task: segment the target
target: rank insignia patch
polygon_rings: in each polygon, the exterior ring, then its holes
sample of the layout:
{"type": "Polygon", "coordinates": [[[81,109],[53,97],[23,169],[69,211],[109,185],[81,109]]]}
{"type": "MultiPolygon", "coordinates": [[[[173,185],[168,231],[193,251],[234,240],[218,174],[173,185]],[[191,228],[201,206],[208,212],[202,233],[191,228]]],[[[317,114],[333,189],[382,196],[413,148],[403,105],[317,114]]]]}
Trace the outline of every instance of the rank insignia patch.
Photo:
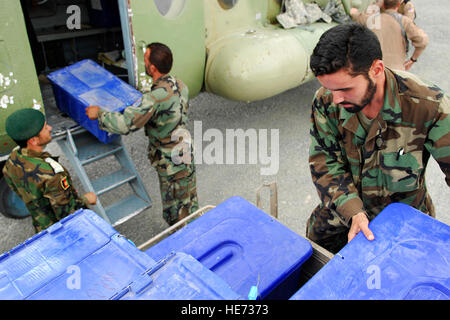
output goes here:
{"type": "Polygon", "coordinates": [[[66,176],[62,178],[61,181],[61,185],[63,189],[63,190],[67,190],[70,186],[67,178],[66,176]]]}

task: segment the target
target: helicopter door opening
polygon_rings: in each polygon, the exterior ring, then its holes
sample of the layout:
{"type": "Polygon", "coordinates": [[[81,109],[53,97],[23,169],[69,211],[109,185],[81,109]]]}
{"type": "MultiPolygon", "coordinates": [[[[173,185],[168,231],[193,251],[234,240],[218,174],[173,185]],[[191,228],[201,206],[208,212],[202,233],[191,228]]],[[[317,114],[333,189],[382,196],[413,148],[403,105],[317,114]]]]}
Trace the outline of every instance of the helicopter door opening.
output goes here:
{"type": "Polygon", "coordinates": [[[53,126],[53,134],[57,135],[59,130],[63,130],[77,125],[74,121],[61,113],[57,108],[51,84],[46,76],[51,72],[85,59],[91,59],[127,83],[129,77],[122,30],[120,13],[118,1],[104,0],[21,0],[21,4],[33,57],[48,123],[53,126]]]}

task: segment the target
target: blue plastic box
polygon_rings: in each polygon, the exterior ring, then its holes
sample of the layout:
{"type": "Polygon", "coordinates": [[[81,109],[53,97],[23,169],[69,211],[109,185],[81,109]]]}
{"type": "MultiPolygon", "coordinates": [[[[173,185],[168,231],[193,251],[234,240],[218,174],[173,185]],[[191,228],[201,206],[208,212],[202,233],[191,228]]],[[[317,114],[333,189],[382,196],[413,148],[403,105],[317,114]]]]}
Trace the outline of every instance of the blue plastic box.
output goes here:
{"type": "Polygon", "coordinates": [[[92,60],[86,59],[69,66],[53,72],[47,76],[51,83],[58,108],[99,139],[102,143],[108,143],[115,139],[118,135],[107,132],[100,129],[98,124],[98,120],[90,120],[87,116],[85,112],[86,107],[90,105],[97,105],[108,111],[121,112],[127,107],[131,105],[140,103],[142,96],[140,92],[99,65],[92,60]]]}
{"type": "Polygon", "coordinates": [[[405,204],[395,203],[386,207],[369,225],[376,239],[369,242],[361,232],[336,255],[295,294],[290,299],[295,300],[323,300],[327,299],[364,300],[374,299],[381,300],[411,300],[450,299],[450,227],[443,223],[405,204]]]}
{"type": "Polygon", "coordinates": [[[19,299],[39,299],[43,300],[58,299],[108,299],[130,283],[144,272],[156,264],[154,260],[134,246],[131,242],[119,234],[111,226],[91,210],[79,210],[39,233],[18,246],[0,256],[0,299],[14,300],[19,299]]]}
{"type": "Polygon", "coordinates": [[[298,290],[300,275],[300,267],[312,254],[311,244],[305,239],[280,223],[275,219],[240,197],[232,197],[147,250],[146,253],[155,260],[159,260],[171,252],[183,252],[192,256],[227,282],[233,290],[243,297],[247,298],[252,286],[258,286],[258,299],[287,299],[298,290]]]}
{"type": "Polygon", "coordinates": [[[170,254],[156,265],[110,299],[115,300],[235,300],[240,299],[240,295],[233,291],[227,283],[191,256],[180,252],[170,254]]]}

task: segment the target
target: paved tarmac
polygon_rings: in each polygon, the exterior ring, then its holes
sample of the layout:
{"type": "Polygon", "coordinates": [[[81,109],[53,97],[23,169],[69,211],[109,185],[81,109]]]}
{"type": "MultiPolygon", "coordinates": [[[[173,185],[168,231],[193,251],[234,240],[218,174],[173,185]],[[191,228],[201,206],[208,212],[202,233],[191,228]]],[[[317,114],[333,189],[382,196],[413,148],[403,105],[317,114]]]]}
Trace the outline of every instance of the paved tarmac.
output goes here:
{"type": "MultiPolygon", "coordinates": [[[[207,129],[217,129],[226,144],[226,129],[254,130],[268,139],[268,145],[274,150],[277,145],[271,144],[270,133],[279,133],[279,170],[275,175],[261,176],[261,168],[267,168],[268,164],[261,164],[261,158],[257,156],[258,164],[249,164],[249,147],[246,148],[246,164],[209,164],[207,157],[202,164],[197,165],[198,194],[200,206],[217,205],[232,196],[240,196],[256,204],[256,190],[262,183],[276,181],[278,186],[278,218],[282,223],[301,235],[305,235],[306,221],[319,200],[311,179],[308,164],[310,104],[314,93],[319,87],[319,83],[315,80],[274,97],[261,101],[249,103],[231,101],[209,93],[202,93],[190,101],[190,119],[189,128],[195,140],[202,140],[203,155],[208,154],[207,149],[211,144],[204,133],[215,133],[207,129]],[[194,135],[194,121],[200,134],[194,135]]],[[[417,10],[416,24],[423,28],[430,38],[430,44],[411,71],[421,77],[430,80],[446,91],[450,93],[450,65],[448,55],[450,51],[450,45],[448,35],[450,31],[450,1],[438,0],[414,0],[417,10]]],[[[164,230],[167,226],[161,216],[161,202],[159,192],[158,178],[154,169],[150,167],[147,157],[147,139],[142,130],[123,137],[127,148],[140,174],[153,201],[152,207],[117,227],[118,231],[138,245],[164,230]]],[[[426,174],[427,186],[435,204],[438,220],[450,225],[450,188],[446,185],[444,175],[433,158],[431,159],[426,174]]],[[[30,218],[19,220],[9,219],[0,214],[0,253],[6,251],[19,244],[34,234],[30,218]]],[[[112,169],[104,163],[88,166],[88,174],[95,176],[112,169]]],[[[269,191],[263,193],[263,210],[269,211],[269,191]]],[[[54,154],[62,154],[56,143],[52,142],[46,149],[54,154]]],[[[63,154],[60,161],[72,172],[72,168],[63,154]]],[[[101,200],[108,202],[118,195],[112,194],[101,200]]],[[[78,178],[74,177],[74,185],[81,186],[78,178]]],[[[223,157],[216,157],[226,163],[225,151],[223,157]]],[[[272,155],[269,149],[268,156],[272,155]]]]}

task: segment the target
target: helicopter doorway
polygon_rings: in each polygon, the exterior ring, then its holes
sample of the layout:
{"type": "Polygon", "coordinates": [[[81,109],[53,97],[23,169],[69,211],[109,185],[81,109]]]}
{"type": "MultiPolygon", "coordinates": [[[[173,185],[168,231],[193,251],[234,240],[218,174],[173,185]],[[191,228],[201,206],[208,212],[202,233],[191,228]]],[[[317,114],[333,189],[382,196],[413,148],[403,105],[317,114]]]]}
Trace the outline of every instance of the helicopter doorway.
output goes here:
{"type": "Polygon", "coordinates": [[[128,81],[127,61],[125,57],[121,20],[118,1],[104,0],[21,0],[21,4],[35,67],[47,120],[52,127],[54,136],[56,136],[67,129],[77,125],[74,121],[60,112],[56,105],[51,83],[46,77],[49,73],[85,59],[92,60],[126,82],[128,81]]]}

